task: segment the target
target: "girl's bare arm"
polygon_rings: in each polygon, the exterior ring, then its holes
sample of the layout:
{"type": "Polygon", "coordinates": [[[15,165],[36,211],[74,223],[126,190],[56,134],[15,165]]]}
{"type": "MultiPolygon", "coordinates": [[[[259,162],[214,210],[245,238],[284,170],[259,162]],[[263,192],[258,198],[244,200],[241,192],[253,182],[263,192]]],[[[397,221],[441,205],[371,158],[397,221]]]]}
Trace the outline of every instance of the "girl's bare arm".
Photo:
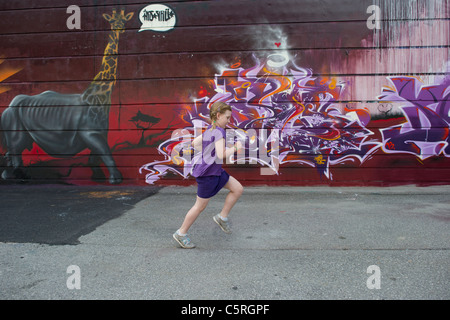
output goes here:
{"type": "Polygon", "coordinates": [[[193,140],[191,144],[196,150],[201,151],[202,143],[202,135],[197,136],[194,140],[193,140]]]}
{"type": "Polygon", "coordinates": [[[226,148],[225,143],[225,139],[221,138],[223,139],[221,139],[215,143],[216,156],[220,159],[226,160],[224,159],[226,159],[230,156],[236,151],[240,150],[242,148],[242,144],[239,140],[234,146],[230,148],[226,148]]]}

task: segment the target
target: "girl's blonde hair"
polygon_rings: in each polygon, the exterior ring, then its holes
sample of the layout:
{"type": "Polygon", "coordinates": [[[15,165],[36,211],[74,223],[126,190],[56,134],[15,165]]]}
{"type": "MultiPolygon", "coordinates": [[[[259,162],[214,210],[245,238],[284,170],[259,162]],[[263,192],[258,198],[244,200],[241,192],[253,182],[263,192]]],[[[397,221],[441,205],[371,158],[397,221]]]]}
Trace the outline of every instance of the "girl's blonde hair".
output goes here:
{"type": "Polygon", "coordinates": [[[211,105],[210,112],[210,118],[212,122],[212,129],[216,129],[216,125],[215,121],[217,120],[217,115],[218,113],[222,114],[226,112],[227,111],[232,111],[232,110],[231,106],[221,101],[216,101],[211,105]]]}

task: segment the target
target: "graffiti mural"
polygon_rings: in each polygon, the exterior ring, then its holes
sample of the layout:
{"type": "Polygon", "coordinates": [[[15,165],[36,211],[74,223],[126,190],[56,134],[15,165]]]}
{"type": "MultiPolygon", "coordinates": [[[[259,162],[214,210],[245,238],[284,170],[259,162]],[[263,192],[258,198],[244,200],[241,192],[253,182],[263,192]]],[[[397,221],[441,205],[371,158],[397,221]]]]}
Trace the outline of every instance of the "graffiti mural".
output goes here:
{"type": "Polygon", "coordinates": [[[383,141],[383,151],[387,153],[407,153],[415,155],[422,160],[430,157],[442,155],[446,157],[450,157],[450,142],[449,138],[450,122],[450,77],[445,78],[441,83],[432,85],[421,85],[418,79],[414,77],[388,77],[393,87],[383,89],[383,93],[377,98],[383,101],[401,102],[401,109],[407,121],[404,123],[387,128],[381,129],[383,141]]]}
{"type": "MultiPolygon", "coordinates": [[[[278,172],[278,166],[288,163],[315,167],[321,175],[331,179],[330,166],[347,161],[357,161],[361,163],[381,146],[379,142],[370,140],[372,133],[366,126],[370,120],[369,111],[362,109],[351,110],[347,113],[343,113],[336,104],[345,85],[333,79],[314,77],[312,70],[301,68],[288,58],[287,53],[268,56],[264,62],[257,61],[256,65],[246,69],[237,64],[217,75],[214,81],[216,94],[210,98],[206,97],[195,101],[195,109],[186,109],[184,120],[193,128],[199,126],[205,129],[208,124],[209,106],[216,101],[223,101],[233,107],[232,118],[230,128],[253,133],[249,138],[254,137],[255,142],[246,144],[246,155],[234,161],[240,164],[242,160],[267,166],[278,172]],[[257,148],[263,148],[268,152],[263,158],[259,152],[249,152],[253,145],[257,148]],[[270,147],[274,139],[278,140],[276,150],[270,147]]],[[[191,159],[192,151],[189,135],[193,140],[195,130],[186,128],[177,136],[173,137],[159,146],[159,151],[165,154],[166,160],[147,164],[141,168],[141,172],[149,171],[145,179],[149,183],[153,183],[168,171],[176,173],[187,179],[195,159],[191,159]],[[176,149],[176,156],[172,155],[176,149]]]]}

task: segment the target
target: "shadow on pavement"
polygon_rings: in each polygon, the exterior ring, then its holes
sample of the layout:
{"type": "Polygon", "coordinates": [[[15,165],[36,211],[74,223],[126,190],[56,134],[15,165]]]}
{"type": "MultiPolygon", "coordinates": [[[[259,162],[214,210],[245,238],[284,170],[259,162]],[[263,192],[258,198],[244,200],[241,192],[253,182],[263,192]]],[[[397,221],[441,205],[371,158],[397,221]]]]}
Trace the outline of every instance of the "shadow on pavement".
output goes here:
{"type": "Polygon", "coordinates": [[[136,203],[157,193],[162,187],[148,186],[143,187],[129,186],[79,186],[57,185],[0,185],[0,242],[35,243],[55,245],[74,245],[79,243],[79,238],[93,231],[99,226],[110,220],[118,217],[134,207],[136,203]]]}

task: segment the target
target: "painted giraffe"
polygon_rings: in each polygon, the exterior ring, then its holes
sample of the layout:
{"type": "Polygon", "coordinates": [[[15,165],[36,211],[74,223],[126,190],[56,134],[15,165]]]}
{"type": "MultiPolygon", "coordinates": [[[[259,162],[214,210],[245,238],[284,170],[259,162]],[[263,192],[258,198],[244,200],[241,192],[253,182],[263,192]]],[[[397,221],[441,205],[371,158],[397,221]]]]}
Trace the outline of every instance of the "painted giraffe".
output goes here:
{"type": "Polygon", "coordinates": [[[123,177],[116,166],[109,147],[107,137],[109,125],[109,114],[111,103],[111,93],[116,80],[119,35],[124,32],[124,23],[132,18],[133,11],[125,15],[123,10],[119,11],[113,10],[112,15],[103,14],[104,18],[111,24],[111,30],[102,61],[101,69],[87,89],[82,94],[63,94],[52,91],[47,91],[34,96],[24,95],[16,96],[1,116],[1,125],[4,131],[4,136],[7,149],[6,157],[7,161],[7,167],[2,174],[2,179],[24,178],[23,167],[22,152],[26,149],[31,150],[34,142],[50,155],[59,158],[72,157],[87,148],[91,151],[89,158],[89,163],[93,171],[92,179],[104,179],[104,175],[100,167],[102,160],[110,173],[109,182],[113,184],[121,183],[123,177]]]}

